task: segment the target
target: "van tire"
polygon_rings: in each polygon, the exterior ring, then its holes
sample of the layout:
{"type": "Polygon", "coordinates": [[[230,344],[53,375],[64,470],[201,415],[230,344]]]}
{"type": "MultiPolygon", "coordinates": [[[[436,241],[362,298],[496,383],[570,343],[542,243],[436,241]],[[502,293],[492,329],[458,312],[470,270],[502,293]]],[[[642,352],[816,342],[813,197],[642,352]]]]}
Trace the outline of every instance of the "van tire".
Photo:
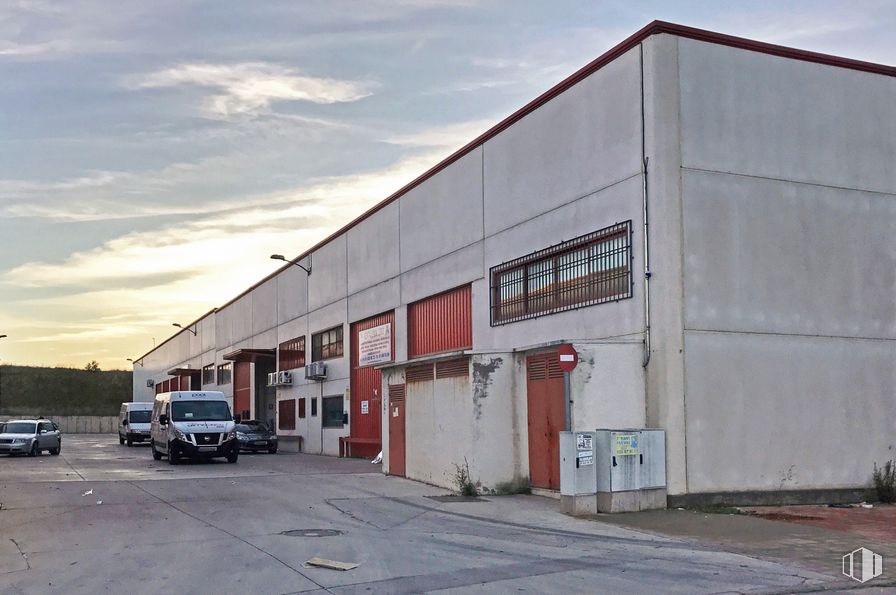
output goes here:
{"type": "Polygon", "coordinates": [[[162,456],[162,454],[158,451],[157,451],[155,447],[154,442],[151,442],[151,447],[153,458],[153,459],[157,461],[161,460],[162,456]]]}
{"type": "Polygon", "coordinates": [[[119,438],[120,444],[124,444],[125,443],[125,439],[119,434],[119,438]]]}
{"type": "Polygon", "coordinates": [[[239,450],[235,448],[226,457],[227,462],[231,464],[236,463],[238,460],[239,450]]]}
{"type": "Polygon", "coordinates": [[[179,454],[176,449],[172,444],[169,444],[168,453],[169,465],[175,465],[179,464],[179,454]]]}
{"type": "Polygon", "coordinates": [[[132,447],[133,445],[133,441],[131,439],[127,439],[126,442],[128,447],[132,447]]]}

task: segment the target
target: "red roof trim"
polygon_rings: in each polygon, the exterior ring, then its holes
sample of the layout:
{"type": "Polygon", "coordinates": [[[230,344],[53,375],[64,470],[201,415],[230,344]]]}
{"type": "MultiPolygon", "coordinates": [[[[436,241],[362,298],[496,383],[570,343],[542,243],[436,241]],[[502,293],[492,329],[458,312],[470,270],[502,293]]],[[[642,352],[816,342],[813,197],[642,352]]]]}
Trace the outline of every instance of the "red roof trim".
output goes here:
{"type": "MultiPolygon", "coordinates": [[[[792,48],[657,20],[647,25],[515,112],[446,158],[424,173],[335,232],[291,260],[297,261],[306,257],[349,230],[463,157],[546,103],[569,89],[651,36],[664,33],[690,39],[798,60],[896,77],[896,67],[792,48]]],[[[268,281],[292,265],[287,263],[212,312],[225,308],[268,281]]]]}

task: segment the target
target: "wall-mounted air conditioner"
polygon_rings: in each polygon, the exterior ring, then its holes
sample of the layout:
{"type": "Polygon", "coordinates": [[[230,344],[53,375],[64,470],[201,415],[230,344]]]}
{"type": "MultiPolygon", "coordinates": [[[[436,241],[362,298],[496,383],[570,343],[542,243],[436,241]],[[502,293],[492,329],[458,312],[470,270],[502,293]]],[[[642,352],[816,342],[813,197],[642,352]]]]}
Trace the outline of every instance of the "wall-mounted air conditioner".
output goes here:
{"type": "Polygon", "coordinates": [[[292,377],[291,372],[287,371],[281,371],[277,373],[278,377],[278,384],[283,385],[292,385],[292,377]]]}
{"type": "Polygon", "coordinates": [[[327,370],[325,362],[311,362],[305,366],[305,378],[313,380],[325,380],[327,376],[327,370]]]}
{"type": "Polygon", "coordinates": [[[278,383],[278,375],[277,371],[272,373],[268,373],[267,376],[267,386],[276,386],[278,383]]]}
{"type": "Polygon", "coordinates": [[[146,387],[151,388],[154,386],[154,380],[152,379],[147,379],[146,382],[146,387]]]}

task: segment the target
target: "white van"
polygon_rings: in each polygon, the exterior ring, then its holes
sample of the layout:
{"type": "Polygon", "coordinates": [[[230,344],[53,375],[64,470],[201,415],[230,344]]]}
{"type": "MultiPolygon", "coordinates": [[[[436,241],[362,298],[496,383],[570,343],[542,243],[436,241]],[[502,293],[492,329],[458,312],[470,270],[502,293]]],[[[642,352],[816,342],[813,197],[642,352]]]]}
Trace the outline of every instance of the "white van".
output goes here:
{"type": "Polygon", "coordinates": [[[234,421],[227,401],[221,391],[177,391],[157,394],[153,405],[151,425],[151,447],[154,460],[159,460],[166,454],[171,465],[177,464],[180,458],[201,458],[224,457],[230,463],[237,463],[239,450],[234,421]]]}
{"type": "Polygon", "coordinates": [[[153,407],[153,403],[149,402],[128,402],[122,403],[118,421],[118,432],[120,444],[126,443],[129,447],[135,442],[142,442],[150,439],[150,430],[151,414],[153,407]]]}

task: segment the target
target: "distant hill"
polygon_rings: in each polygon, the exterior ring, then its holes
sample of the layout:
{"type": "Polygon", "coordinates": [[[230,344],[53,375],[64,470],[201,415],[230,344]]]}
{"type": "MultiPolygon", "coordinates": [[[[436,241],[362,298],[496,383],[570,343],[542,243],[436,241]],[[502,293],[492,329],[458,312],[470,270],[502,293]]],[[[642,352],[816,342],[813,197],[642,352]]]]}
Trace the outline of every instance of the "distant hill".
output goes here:
{"type": "Polygon", "coordinates": [[[13,416],[38,415],[117,415],[121,402],[132,401],[132,371],[107,371],[6,365],[0,365],[0,414],[13,416]]]}

